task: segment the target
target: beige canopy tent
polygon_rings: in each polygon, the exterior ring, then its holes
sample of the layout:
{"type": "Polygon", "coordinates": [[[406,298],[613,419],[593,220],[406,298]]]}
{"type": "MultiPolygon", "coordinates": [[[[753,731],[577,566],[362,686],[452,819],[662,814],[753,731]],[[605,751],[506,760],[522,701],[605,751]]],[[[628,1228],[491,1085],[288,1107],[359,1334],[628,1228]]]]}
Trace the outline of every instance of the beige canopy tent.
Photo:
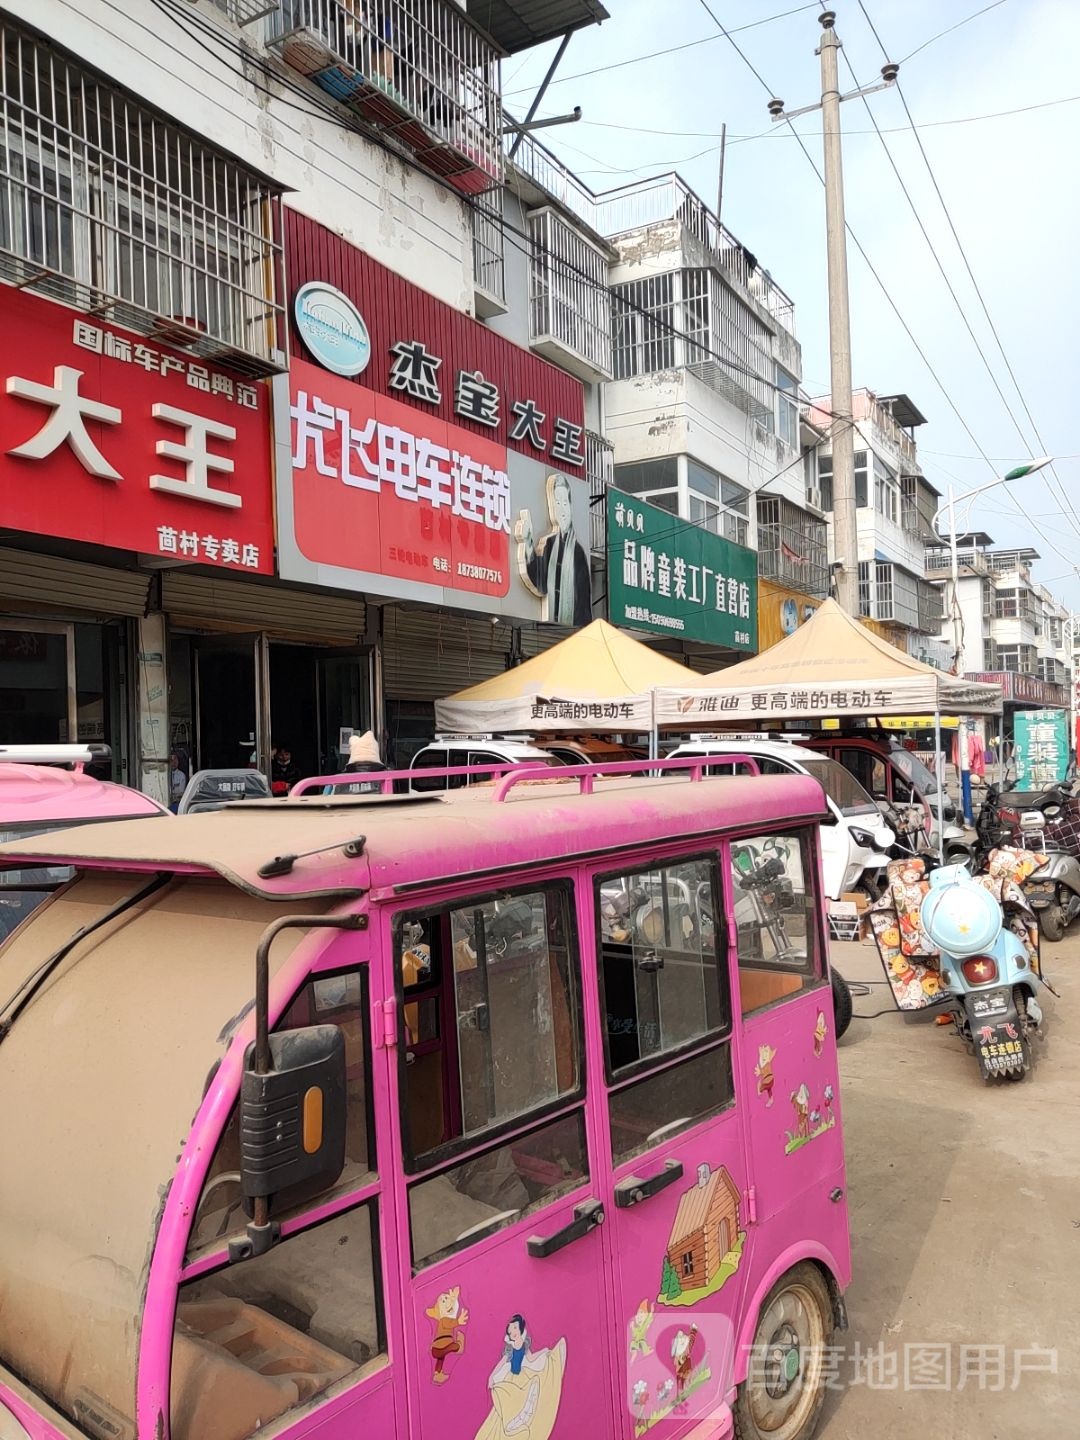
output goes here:
{"type": "Polygon", "coordinates": [[[828,598],[797,630],[773,647],[732,667],[702,677],[683,672],[678,685],[664,685],[656,694],[656,722],[660,729],[703,729],[712,724],[736,721],[757,725],[764,720],[807,720],[811,717],[914,715],[940,716],[943,711],[953,714],[1000,714],[1003,694],[997,685],[971,682],[932,668],[886,642],[828,598]]]}
{"type": "Polygon", "coordinates": [[[545,652],[497,676],[436,703],[436,724],[440,732],[476,734],[527,730],[531,732],[565,730],[644,732],[653,729],[653,696],[658,686],[678,686],[688,672],[678,664],[599,618],[545,652]]]}

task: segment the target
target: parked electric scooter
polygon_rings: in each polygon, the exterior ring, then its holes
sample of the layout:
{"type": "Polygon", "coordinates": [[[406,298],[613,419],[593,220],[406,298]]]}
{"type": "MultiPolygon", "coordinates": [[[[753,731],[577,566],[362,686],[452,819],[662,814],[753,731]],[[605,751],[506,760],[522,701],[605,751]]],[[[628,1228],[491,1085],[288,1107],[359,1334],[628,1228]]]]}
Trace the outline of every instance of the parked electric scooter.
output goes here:
{"type": "Polygon", "coordinates": [[[950,999],[954,1027],[976,1055],[984,1079],[1021,1080],[1031,1065],[1030,1033],[1040,1029],[1043,1015],[1036,996],[1040,978],[1033,969],[1027,946],[1005,925],[1002,906],[991,891],[973,879],[962,865],[941,867],[929,875],[929,888],[918,913],[923,932],[940,951],[940,983],[950,999]]]}
{"type": "Polygon", "coordinates": [[[1077,828],[1078,806],[1071,782],[1063,782],[1039,791],[1013,791],[1002,793],[996,785],[989,786],[977,820],[976,839],[969,866],[974,874],[985,865],[991,850],[1007,844],[1046,854],[1047,862],[1024,881],[1023,891],[1037,918],[1041,935],[1050,942],[1059,942],[1072,921],[1080,917],[1080,835],[1077,828]]]}

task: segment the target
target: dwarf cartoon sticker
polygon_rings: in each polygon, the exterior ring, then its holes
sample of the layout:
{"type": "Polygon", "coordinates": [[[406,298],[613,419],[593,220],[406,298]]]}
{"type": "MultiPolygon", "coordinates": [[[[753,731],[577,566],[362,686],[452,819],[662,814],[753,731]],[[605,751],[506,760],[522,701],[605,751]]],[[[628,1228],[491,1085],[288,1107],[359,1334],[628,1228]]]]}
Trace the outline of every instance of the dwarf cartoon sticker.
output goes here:
{"type": "Polygon", "coordinates": [[[633,1381],[629,1394],[629,1408],[634,1420],[634,1436],[641,1437],[662,1420],[687,1410],[691,1396],[713,1379],[709,1358],[703,1347],[697,1323],[681,1326],[664,1342],[662,1355],[658,1356],[673,1372],[651,1383],[642,1377],[633,1381]]]}
{"type": "Polygon", "coordinates": [[[738,1269],[745,1240],[745,1230],[740,1228],[741,1193],[724,1166],[712,1171],[706,1163],[699,1166],[697,1184],[681,1195],[671,1229],[662,1265],[659,1303],[665,1306],[690,1306],[717,1292],[738,1269]]]}
{"type": "Polygon", "coordinates": [[[468,1321],[468,1310],[460,1304],[460,1287],[455,1287],[439,1295],[433,1306],[426,1309],[425,1314],[436,1323],[430,1351],[435,1364],[432,1379],[435,1384],[443,1384],[450,1378],[444,1367],[449,1356],[463,1353],[465,1345],[465,1327],[468,1321]]]}
{"type": "Polygon", "coordinates": [[[803,1082],[797,1089],[791,1092],[790,1101],[794,1110],[794,1127],[786,1132],[785,1154],[790,1154],[835,1126],[836,1118],[832,1108],[835,1096],[832,1083],[825,1085],[820,1108],[815,1102],[810,1088],[803,1082]]]}
{"type": "Polygon", "coordinates": [[[758,1063],[754,1068],[754,1073],[757,1078],[757,1094],[765,1094],[765,1102],[766,1108],[772,1107],[773,1101],[773,1092],[775,1081],[772,1066],[772,1062],[776,1055],[776,1050],[768,1044],[759,1044],[758,1063]]]}
{"type": "Polygon", "coordinates": [[[693,1369],[693,1352],[698,1333],[697,1325],[693,1324],[687,1332],[680,1329],[672,1341],[671,1352],[672,1362],[675,1368],[676,1392],[676,1405],[683,1402],[693,1369]]]}
{"type": "Polygon", "coordinates": [[[490,1375],[488,1383],[492,1409],[476,1434],[475,1440],[549,1440],[558,1416],[566,1359],[566,1342],[562,1337],[550,1348],[534,1350],[525,1319],[521,1314],[514,1314],[505,1328],[503,1354],[490,1375]]]}
{"type": "Polygon", "coordinates": [[[655,1308],[647,1299],[643,1299],[630,1322],[629,1360],[631,1364],[639,1357],[645,1358],[654,1352],[646,1339],[655,1317],[655,1308]]]}
{"type": "Polygon", "coordinates": [[[828,1033],[828,1028],[824,1012],[820,1009],[817,1013],[816,1022],[813,1034],[813,1048],[815,1057],[821,1058],[825,1043],[828,1033]]]}

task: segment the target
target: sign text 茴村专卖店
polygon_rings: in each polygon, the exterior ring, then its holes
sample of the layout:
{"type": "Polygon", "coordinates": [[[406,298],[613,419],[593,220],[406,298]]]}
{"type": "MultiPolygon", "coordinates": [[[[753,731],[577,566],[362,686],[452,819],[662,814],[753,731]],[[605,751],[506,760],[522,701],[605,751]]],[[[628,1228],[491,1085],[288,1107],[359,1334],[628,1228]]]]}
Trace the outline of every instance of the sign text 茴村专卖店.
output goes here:
{"type": "Polygon", "coordinates": [[[607,489],[607,550],[609,618],[614,624],[751,652],[757,651],[757,560],[754,552],[614,488],[607,489]]]}

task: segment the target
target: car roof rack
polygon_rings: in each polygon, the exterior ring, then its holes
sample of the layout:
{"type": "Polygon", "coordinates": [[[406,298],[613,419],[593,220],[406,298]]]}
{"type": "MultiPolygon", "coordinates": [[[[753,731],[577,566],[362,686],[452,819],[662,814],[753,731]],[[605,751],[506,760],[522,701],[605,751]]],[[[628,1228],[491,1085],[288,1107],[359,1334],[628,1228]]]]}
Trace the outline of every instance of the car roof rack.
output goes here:
{"type": "Polygon", "coordinates": [[[67,764],[79,766],[107,761],[111,758],[111,748],[107,745],[96,743],[58,743],[54,744],[0,744],[0,762],[31,764],[67,764]]]}

